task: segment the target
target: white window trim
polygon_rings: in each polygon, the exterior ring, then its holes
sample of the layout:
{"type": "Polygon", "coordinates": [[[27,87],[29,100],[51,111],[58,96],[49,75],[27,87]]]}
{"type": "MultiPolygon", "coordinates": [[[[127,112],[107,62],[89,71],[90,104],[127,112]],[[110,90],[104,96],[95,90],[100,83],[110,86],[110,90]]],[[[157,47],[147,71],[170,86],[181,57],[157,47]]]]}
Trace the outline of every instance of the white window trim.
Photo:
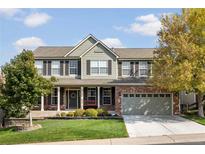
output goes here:
{"type": "Polygon", "coordinates": [[[131,63],[128,61],[123,61],[122,64],[122,76],[125,77],[130,77],[131,75],[132,74],[127,75],[123,74],[123,69],[129,69],[127,68],[123,68],[123,63],[129,63],[129,68],[130,66],[129,70],[131,71],[131,63]]]}
{"type": "Polygon", "coordinates": [[[148,77],[148,75],[141,75],[140,69],[147,69],[148,72],[148,62],[146,61],[139,61],[139,69],[138,67],[139,71],[139,77],[148,77]],[[143,62],[146,62],[147,68],[140,68],[143,62]]]}
{"type": "Polygon", "coordinates": [[[60,76],[60,61],[56,60],[55,61],[51,61],[51,75],[54,76],[60,76]],[[53,62],[58,62],[59,64],[59,74],[53,74],[53,62]]]}
{"type": "Polygon", "coordinates": [[[58,93],[55,97],[55,95],[53,95],[55,90],[58,88],[53,88],[52,91],[51,96],[51,100],[50,105],[56,105],[58,104],[58,102],[55,104],[53,102],[53,97],[57,98],[58,100],[58,93]]]}
{"type": "Polygon", "coordinates": [[[69,63],[70,63],[72,61],[76,61],[76,65],[77,63],[76,67],[72,67],[72,68],[76,68],[77,71],[76,74],[72,74],[70,73],[71,65],[69,64],[69,68],[68,67],[69,71],[68,69],[69,73],[69,76],[75,77],[78,76],[78,60],[70,60],[69,63]]]}
{"type": "Polygon", "coordinates": [[[104,88],[102,88],[103,92],[102,93],[102,104],[105,105],[112,105],[112,88],[108,88],[110,89],[110,96],[104,96],[104,88]],[[104,104],[104,97],[110,97],[110,103],[108,104],[104,104]]]}
{"type": "Polygon", "coordinates": [[[39,69],[42,69],[42,73],[41,71],[40,75],[43,75],[43,61],[41,60],[36,60],[35,62],[35,66],[37,69],[37,70],[39,74],[39,69]],[[41,68],[37,67],[36,62],[39,62],[41,64],[39,65],[37,66],[41,66],[41,68]]]}
{"type": "Polygon", "coordinates": [[[95,97],[95,104],[91,104],[93,105],[96,105],[97,103],[97,98],[96,100],[97,96],[97,92],[95,87],[88,87],[87,90],[87,100],[89,100],[88,97],[95,97]],[[94,90],[95,88],[95,96],[88,96],[88,91],[91,90],[91,91],[94,90]]]}
{"type": "Polygon", "coordinates": [[[106,60],[91,60],[90,63],[90,75],[93,76],[108,76],[108,68],[109,70],[108,65],[108,61],[106,60]],[[107,67],[106,65],[107,69],[107,73],[101,73],[100,70],[99,62],[102,61],[106,62],[107,67]],[[92,73],[92,68],[91,63],[94,62],[94,61],[98,63],[98,65],[99,73],[92,73]]]}

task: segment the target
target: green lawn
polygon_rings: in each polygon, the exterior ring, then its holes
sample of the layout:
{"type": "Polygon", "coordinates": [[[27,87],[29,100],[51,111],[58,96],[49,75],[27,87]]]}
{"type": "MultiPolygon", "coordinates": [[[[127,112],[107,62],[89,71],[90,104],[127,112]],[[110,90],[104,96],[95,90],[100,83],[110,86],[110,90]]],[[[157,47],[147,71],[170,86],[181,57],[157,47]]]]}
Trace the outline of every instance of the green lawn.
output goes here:
{"type": "Polygon", "coordinates": [[[183,115],[183,117],[191,120],[203,125],[205,125],[205,118],[198,117],[197,115],[193,114],[186,114],[188,115],[183,115]]]}
{"type": "Polygon", "coordinates": [[[37,123],[42,125],[42,128],[40,129],[28,132],[15,132],[12,128],[6,129],[0,129],[0,144],[15,144],[30,143],[41,142],[62,141],[76,140],[95,139],[111,138],[122,137],[126,137],[128,136],[123,120],[45,120],[41,121],[36,121],[33,123],[37,123]]]}

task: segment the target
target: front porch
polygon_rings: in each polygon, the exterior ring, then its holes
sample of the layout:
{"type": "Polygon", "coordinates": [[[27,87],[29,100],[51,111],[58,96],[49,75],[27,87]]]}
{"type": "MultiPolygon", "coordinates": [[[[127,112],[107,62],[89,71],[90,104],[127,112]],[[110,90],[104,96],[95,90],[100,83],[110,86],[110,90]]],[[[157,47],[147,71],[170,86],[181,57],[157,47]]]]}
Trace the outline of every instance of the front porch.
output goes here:
{"type": "MultiPolygon", "coordinates": [[[[105,86],[89,86],[83,87],[85,86],[75,87],[62,87],[59,86],[54,88],[51,94],[47,96],[41,96],[41,98],[39,98],[38,105],[34,107],[34,111],[39,113],[39,111],[67,111],[71,111],[77,109],[98,108],[104,108],[108,110],[109,111],[114,111],[115,109],[115,87],[105,86]]],[[[55,112],[48,112],[49,114],[55,112]]]]}

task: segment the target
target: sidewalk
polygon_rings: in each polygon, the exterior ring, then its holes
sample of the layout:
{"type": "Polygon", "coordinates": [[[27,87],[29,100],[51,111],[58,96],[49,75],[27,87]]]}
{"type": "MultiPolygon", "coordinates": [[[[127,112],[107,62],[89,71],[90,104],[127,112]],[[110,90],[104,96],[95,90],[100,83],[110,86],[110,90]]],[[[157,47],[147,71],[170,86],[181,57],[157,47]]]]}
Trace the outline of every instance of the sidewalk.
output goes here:
{"type": "Polygon", "coordinates": [[[204,142],[205,144],[205,134],[184,134],[182,135],[173,135],[159,136],[145,137],[127,138],[119,138],[107,139],[89,140],[71,141],[54,142],[40,143],[36,143],[34,144],[43,145],[131,145],[150,144],[164,144],[181,143],[204,142]]]}

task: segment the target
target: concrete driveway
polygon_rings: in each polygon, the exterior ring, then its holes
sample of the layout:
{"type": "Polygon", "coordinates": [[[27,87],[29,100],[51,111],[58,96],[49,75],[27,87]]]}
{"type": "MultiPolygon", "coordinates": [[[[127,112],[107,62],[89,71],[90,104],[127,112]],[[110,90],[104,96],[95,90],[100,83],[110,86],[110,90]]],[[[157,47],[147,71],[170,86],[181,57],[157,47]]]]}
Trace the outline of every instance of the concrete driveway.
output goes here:
{"type": "Polygon", "coordinates": [[[128,115],[124,115],[123,117],[129,136],[132,137],[152,136],[172,135],[186,134],[190,134],[205,133],[205,126],[199,124],[184,118],[177,116],[150,116],[128,115]]]}

